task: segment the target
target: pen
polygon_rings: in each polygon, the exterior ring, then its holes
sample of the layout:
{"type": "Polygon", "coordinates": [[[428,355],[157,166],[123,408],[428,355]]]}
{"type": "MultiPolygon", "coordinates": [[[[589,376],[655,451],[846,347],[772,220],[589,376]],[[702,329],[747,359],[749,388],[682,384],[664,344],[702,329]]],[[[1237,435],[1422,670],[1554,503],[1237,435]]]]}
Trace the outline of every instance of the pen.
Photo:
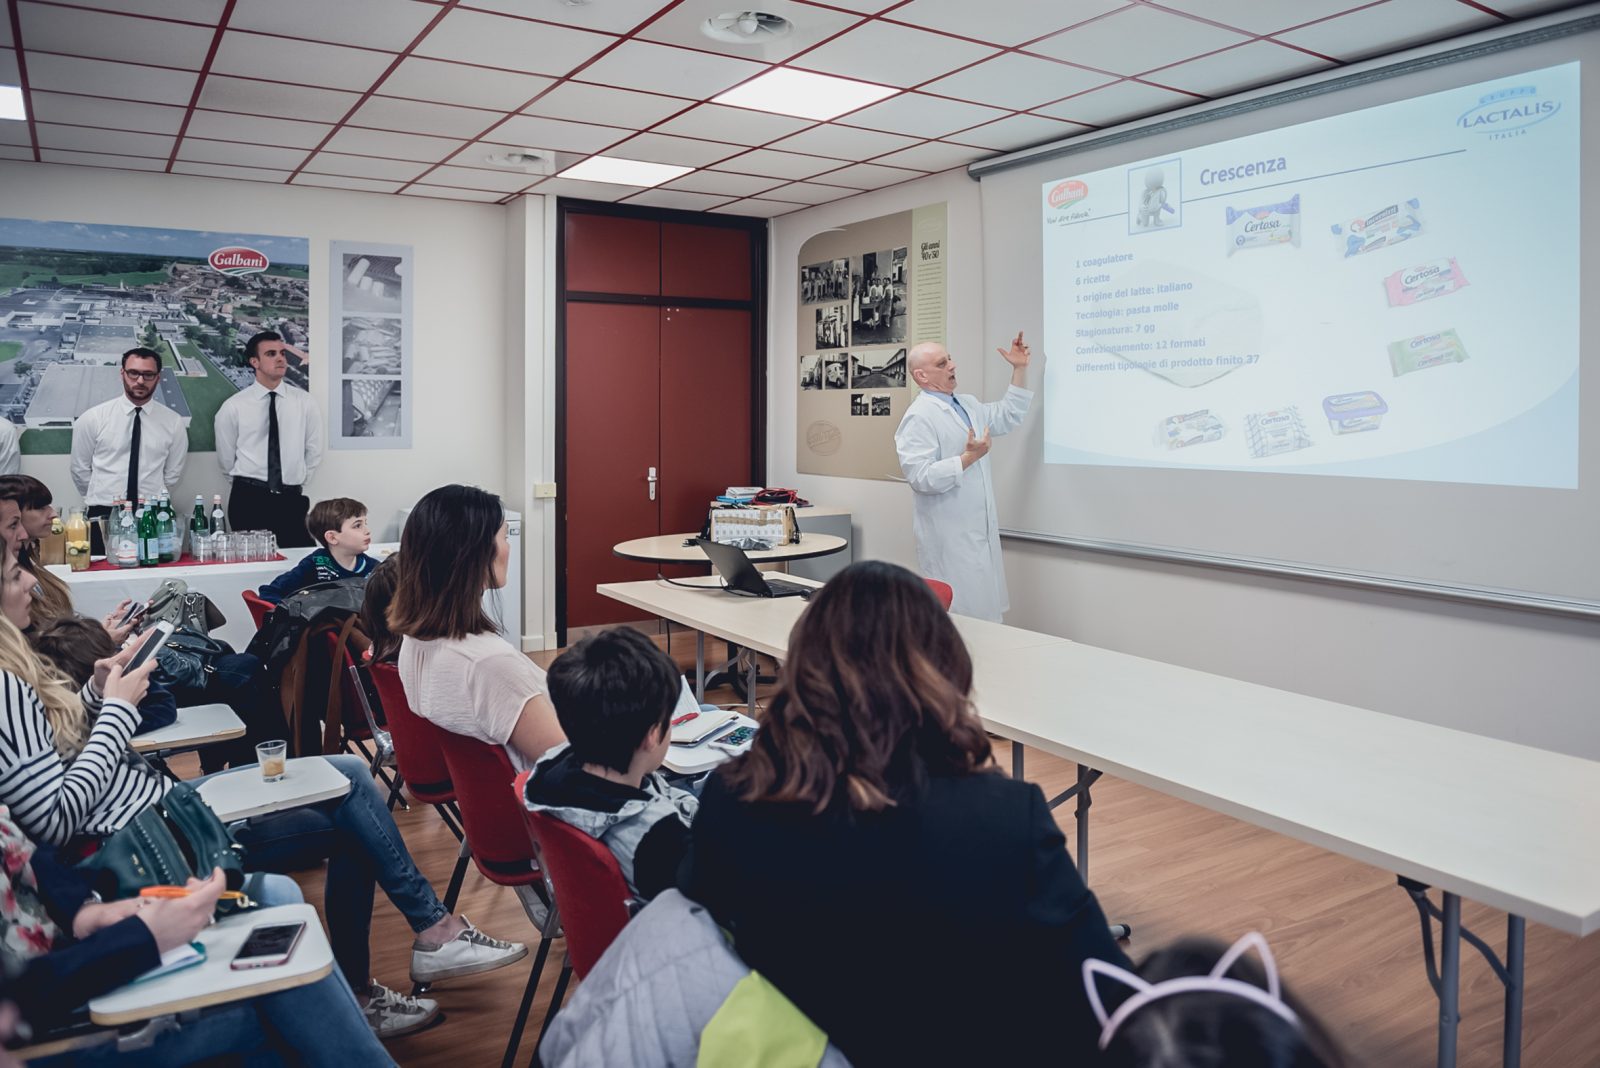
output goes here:
{"type": "Polygon", "coordinates": [[[691,711],[676,718],[671,721],[671,726],[675,727],[688,722],[698,717],[699,711],[691,711]]]}
{"type": "MultiPolygon", "coordinates": [[[[149,898],[183,898],[191,895],[191,891],[185,887],[166,885],[142,887],[138,896],[149,898]]],[[[251,900],[244,893],[237,891],[224,891],[219,895],[221,899],[245,901],[251,900]]]]}

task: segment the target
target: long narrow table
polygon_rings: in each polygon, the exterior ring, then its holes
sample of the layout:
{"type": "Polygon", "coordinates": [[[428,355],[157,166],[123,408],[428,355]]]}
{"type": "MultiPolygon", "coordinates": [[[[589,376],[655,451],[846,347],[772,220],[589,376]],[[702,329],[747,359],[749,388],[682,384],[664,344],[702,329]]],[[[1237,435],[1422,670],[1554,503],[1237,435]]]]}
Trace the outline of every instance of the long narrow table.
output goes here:
{"type": "MultiPolygon", "coordinates": [[[[1079,764],[1079,783],[1051,803],[1077,798],[1079,864],[1086,869],[1088,796],[1094,779],[1105,772],[1398,874],[1423,916],[1428,970],[1440,1003],[1438,1065],[1455,1065],[1461,940],[1482,952],[1506,988],[1503,1064],[1520,1064],[1524,925],[1528,918],[1581,937],[1600,929],[1600,802],[1600,762],[1585,760],[1080,644],[1041,633],[953,616],[975,662],[974,704],[988,729],[1014,743],[1013,773],[1021,777],[1024,747],[1033,746],[1079,764]],[[1460,924],[1463,896],[1509,913],[1505,961],[1460,924]],[[1440,954],[1434,964],[1431,921],[1441,922],[1440,954]],[[1442,891],[1439,905],[1428,896],[1430,886],[1442,891]]],[[[766,600],[648,581],[600,585],[599,593],[782,660],[790,632],[804,607],[797,598],[766,600]]]]}

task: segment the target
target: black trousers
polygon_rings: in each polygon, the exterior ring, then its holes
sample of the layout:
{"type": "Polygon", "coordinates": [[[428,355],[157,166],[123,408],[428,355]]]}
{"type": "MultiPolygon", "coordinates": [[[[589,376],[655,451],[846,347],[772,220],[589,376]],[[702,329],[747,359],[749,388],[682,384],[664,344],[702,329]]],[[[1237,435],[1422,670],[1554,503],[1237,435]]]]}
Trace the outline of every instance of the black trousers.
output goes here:
{"type": "Polygon", "coordinates": [[[297,490],[272,493],[263,486],[234,478],[227,508],[230,527],[235,531],[270,530],[275,534],[280,547],[303,547],[317,544],[306,529],[306,518],[310,503],[307,497],[297,490]]]}

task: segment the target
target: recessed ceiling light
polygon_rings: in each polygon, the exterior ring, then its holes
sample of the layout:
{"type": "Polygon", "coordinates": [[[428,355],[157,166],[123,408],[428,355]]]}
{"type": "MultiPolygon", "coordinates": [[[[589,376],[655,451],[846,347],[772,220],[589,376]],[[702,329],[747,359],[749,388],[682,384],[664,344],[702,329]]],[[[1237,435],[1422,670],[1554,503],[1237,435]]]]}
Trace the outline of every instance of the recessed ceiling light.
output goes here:
{"type": "Polygon", "coordinates": [[[695,168],[598,155],[594,155],[559,173],[558,177],[580,180],[641,187],[652,187],[689,173],[695,168]]]}
{"type": "Polygon", "coordinates": [[[747,109],[825,121],[899,93],[898,89],[832,76],[784,68],[776,68],[716,97],[713,102],[747,109]]]}
{"type": "Polygon", "coordinates": [[[22,91],[20,87],[14,86],[0,85],[0,119],[25,121],[27,117],[22,91]]]}

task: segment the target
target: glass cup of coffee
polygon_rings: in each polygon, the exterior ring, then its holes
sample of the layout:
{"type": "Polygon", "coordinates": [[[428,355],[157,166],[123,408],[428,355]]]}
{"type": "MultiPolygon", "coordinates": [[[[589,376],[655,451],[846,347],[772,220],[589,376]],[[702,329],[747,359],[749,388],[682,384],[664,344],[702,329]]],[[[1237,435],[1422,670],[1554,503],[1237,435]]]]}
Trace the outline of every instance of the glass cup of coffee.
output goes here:
{"type": "Polygon", "coordinates": [[[282,780],[286,775],[286,754],[287,742],[283,740],[274,740],[261,743],[256,746],[256,753],[264,781],[269,783],[282,780]]]}

